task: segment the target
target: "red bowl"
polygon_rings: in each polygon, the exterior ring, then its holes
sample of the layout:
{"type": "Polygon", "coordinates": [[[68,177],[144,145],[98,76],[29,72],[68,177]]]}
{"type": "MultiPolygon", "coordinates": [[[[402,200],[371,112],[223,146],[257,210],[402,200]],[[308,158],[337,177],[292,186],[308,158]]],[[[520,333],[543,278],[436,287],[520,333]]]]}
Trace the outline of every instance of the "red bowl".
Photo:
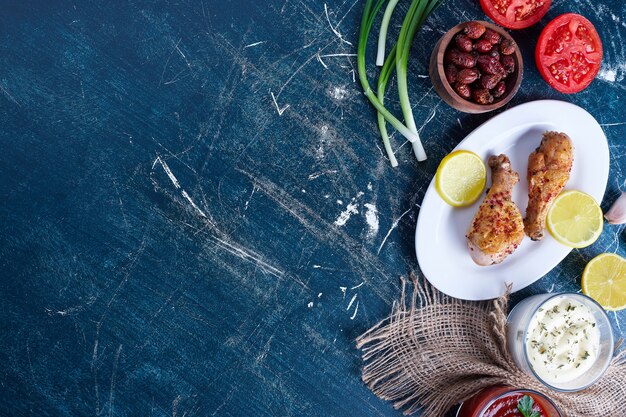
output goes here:
{"type": "Polygon", "coordinates": [[[501,408],[509,397],[520,397],[520,395],[530,395],[536,404],[545,412],[541,414],[547,417],[564,417],[554,403],[546,396],[538,392],[527,389],[517,389],[505,386],[494,386],[481,391],[473,397],[461,404],[457,412],[456,417],[483,417],[492,416],[496,417],[501,414],[493,414],[488,411],[494,411],[493,406],[499,401],[503,402],[498,408],[502,411],[506,411],[506,408],[501,408]]]}

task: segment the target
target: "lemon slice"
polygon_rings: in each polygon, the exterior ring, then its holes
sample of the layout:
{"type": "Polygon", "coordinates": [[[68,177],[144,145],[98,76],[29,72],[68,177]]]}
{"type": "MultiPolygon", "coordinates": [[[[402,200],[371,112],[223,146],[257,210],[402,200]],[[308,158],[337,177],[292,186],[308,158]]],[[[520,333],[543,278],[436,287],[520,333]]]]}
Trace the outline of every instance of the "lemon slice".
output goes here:
{"type": "Polygon", "coordinates": [[[475,202],[480,196],[485,186],[486,180],[486,167],[482,160],[479,156],[472,152],[461,150],[450,153],[442,160],[437,170],[435,180],[435,187],[441,198],[449,204],[455,207],[467,206],[475,202]]]}
{"type": "Polygon", "coordinates": [[[589,246],[597,240],[603,229],[603,214],[601,209],[593,198],[589,195],[579,191],[565,191],[558,196],[549,209],[547,216],[547,226],[549,231],[556,240],[565,245],[575,248],[581,248],[589,246]]]}
{"type": "Polygon", "coordinates": [[[582,277],[582,285],[583,293],[593,298],[607,310],[616,311],[626,308],[626,259],[618,255],[611,253],[603,253],[592,259],[585,267],[582,277]]]}

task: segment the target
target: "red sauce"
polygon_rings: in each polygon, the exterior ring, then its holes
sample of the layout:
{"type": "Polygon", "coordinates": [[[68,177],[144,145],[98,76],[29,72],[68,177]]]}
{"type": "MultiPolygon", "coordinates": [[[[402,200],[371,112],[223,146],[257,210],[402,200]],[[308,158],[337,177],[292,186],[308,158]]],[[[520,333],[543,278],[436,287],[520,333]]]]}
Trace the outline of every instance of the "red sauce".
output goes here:
{"type": "Polygon", "coordinates": [[[529,396],[533,399],[533,411],[537,411],[541,417],[561,417],[560,413],[547,397],[537,393],[530,391],[503,386],[492,386],[481,391],[471,398],[463,402],[457,413],[457,417],[523,417],[517,407],[519,402],[525,394],[529,396]]]}
{"type": "Polygon", "coordinates": [[[534,400],[533,411],[538,411],[541,417],[548,417],[546,411],[538,404],[537,399],[532,397],[532,395],[520,393],[512,393],[496,400],[482,415],[482,417],[524,417],[522,413],[518,409],[518,403],[524,395],[528,395],[534,400]]]}

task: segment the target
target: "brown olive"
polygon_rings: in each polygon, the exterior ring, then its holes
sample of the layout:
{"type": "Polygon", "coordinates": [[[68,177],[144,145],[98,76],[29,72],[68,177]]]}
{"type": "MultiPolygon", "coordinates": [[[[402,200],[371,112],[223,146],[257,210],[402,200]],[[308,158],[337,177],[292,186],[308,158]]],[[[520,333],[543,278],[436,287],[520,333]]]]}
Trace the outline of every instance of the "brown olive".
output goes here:
{"type": "Polygon", "coordinates": [[[503,39],[500,45],[500,52],[504,55],[510,55],[514,53],[515,51],[515,43],[512,41],[508,39],[503,39]]]}
{"type": "Polygon", "coordinates": [[[454,85],[454,90],[463,98],[469,100],[472,95],[472,92],[469,86],[465,84],[458,83],[454,85]]]}
{"type": "Polygon", "coordinates": [[[457,56],[462,52],[455,48],[450,48],[445,54],[444,58],[444,62],[449,63],[454,62],[452,61],[459,57],[457,56]]]}
{"type": "Polygon", "coordinates": [[[476,103],[481,104],[489,104],[493,102],[494,98],[489,91],[490,90],[484,89],[477,89],[472,92],[472,97],[476,103]]]}
{"type": "Polygon", "coordinates": [[[501,81],[495,86],[496,87],[492,90],[494,97],[499,98],[505,94],[506,90],[506,84],[502,81],[501,81]]]}
{"type": "Polygon", "coordinates": [[[467,52],[471,52],[473,48],[473,44],[471,39],[467,36],[463,34],[458,34],[455,38],[455,42],[458,48],[462,51],[467,52]]]}
{"type": "Polygon", "coordinates": [[[444,72],[447,80],[451,85],[455,83],[459,72],[458,68],[453,64],[451,63],[445,66],[444,72]]]}
{"type": "Polygon", "coordinates": [[[487,55],[481,55],[477,60],[478,67],[483,74],[500,75],[502,78],[506,73],[501,63],[496,59],[487,55]]]}
{"type": "Polygon", "coordinates": [[[459,71],[459,72],[456,78],[456,79],[459,83],[466,84],[470,84],[477,80],[478,79],[480,75],[477,69],[473,68],[466,68],[459,71]]]}
{"type": "Polygon", "coordinates": [[[489,74],[482,76],[479,83],[482,88],[489,90],[493,89],[498,83],[501,79],[502,78],[498,75],[494,75],[489,74]]]}
{"type": "Polygon", "coordinates": [[[478,52],[483,53],[487,53],[491,50],[493,46],[491,42],[485,39],[479,39],[475,44],[475,48],[478,52]]]}
{"type": "Polygon", "coordinates": [[[476,62],[477,58],[471,54],[465,52],[461,52],[451,58],[451,62],[459,67],[464,68],[472,68],[476,66],[476,62]]]}
{"type": "Polygon", "coordinates": [[[501,57],[500,61],[503,67],[506,71],[508,73],[513,73],[515,70],[515,61],[512,55],[505,55],[501,57]]]}
{"type": "Polygon", "coordinates": [[[486,29],[485,33],[482,35],[482,39],[488,40],[488,41],[493,45],[500,43],[501,37],[501,35],[495,31],[490,29],[486,29]]]}
{"type": "Polygon", "coordinates": [[[463,31],[469,38],[473,39],[477,39],[481,37],[484,33],[486,29],[484,25],[478,22],[474,21],[469,21],[466,25],[463,30],[463,31]]]}

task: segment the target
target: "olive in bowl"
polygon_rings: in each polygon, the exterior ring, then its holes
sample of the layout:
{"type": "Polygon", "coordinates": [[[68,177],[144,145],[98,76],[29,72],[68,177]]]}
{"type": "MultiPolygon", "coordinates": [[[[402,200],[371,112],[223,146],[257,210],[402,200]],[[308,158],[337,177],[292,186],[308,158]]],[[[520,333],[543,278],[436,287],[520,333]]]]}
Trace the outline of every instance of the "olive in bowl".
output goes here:
{"type": "Polygon", "coordinates": [[[457,25],[444,34],[435,46],[431,56],[429,71],[431,80],[436,91],[445,102],[458,110],[469,113],[482,113],[498,109],[510,101],[516,93],[521,83],[523,74],[523,61],[519,48],[513,39],[503,28],[485,21],[471,21],[457,25]]]}

